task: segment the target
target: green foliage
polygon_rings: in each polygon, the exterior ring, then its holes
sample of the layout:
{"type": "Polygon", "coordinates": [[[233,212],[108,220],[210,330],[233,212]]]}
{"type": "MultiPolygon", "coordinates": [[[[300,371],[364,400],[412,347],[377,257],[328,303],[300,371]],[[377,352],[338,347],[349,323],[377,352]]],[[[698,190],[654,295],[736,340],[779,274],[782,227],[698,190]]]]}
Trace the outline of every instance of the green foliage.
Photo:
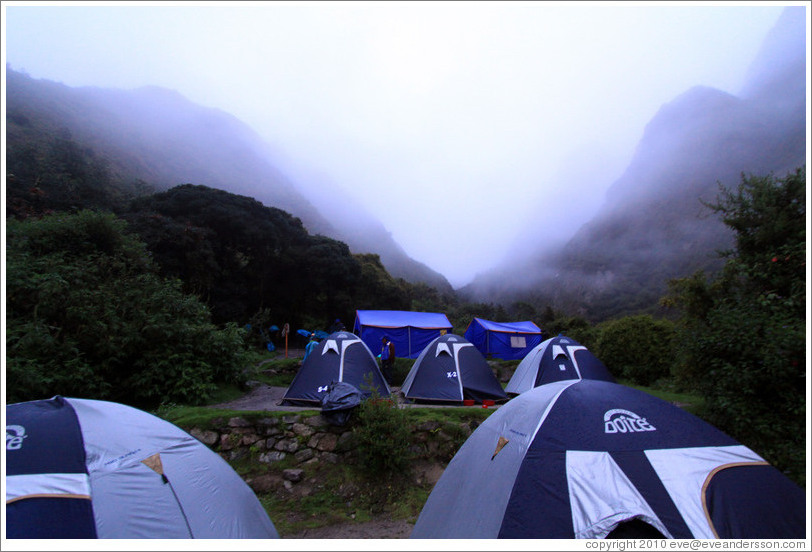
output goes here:
{"type": "Polygon", "coordinates": [[[392,386],[401,386],[417,359],[401,358],[395,358],[392,370],[392,386]]]}
{"type": "Polygon", "coordinates": [[[157,275],[143,244],[125,230],[125,223],[111,214],[82,211],[75,215],[53,215],[37,220],[7,222],[7,399],[12,402],[50,397],[57,394],[117,401],[140,407],[168,402],[201,403],[213,389],[215,381],[237,382],[241,377],[243,343],[240,332],[233,323],[220,330],[210,323],[208,309],[193,297],[182,294],[178,281],[165,281],[157,275]]]}
{"type": "MultiPolygon", "coordinates": [[[[322,236],[308,234],[300,220],[279,209],[264,206],[254,199],[203,186],[187,184],[133,202],[126,217],[148,246],[164,275],[181,279],[185,291],[204,298],[211,309],[215,322],[238,321],[263,329],[290,322],[292,328],[322,329],[322,323],[336,318],[351,321],[357,308],[409,310],[409,285],[405,281],[392,278],[386,271],[377,255],[353,255],[345,243],[322,236]]],[[[268,342],[258,330],[250,337],[256,344],[268,342]]]]}
{"type": "Polygon", "coordinates": [[[590,349],[595,348],[598,339],[596,328],[590,324],[587,320],[579,316],[568,316],[560,314],[545,325],[543,329],[550,336],[555,336],[559,334],[563,334],[571,338],[590,349]]]}
{"type": "Polygon", "coordinates": [[[381,398],[374,390],[372,395],[361,403],[357,409],[355,424],[353,428],[357,446],[356,450],[359,466],[363,473],[371,477],[380,477],[391,479],[409,474],[413,457],[411,449],[411,432],[406,409],[398,408],[396,398],[381,398]]]}
{"type": "Polygon", "coordinates": [[[650,385],[661,379],[670,377],[673,354],[674,328],[673,323],[667,320],[656,320],[649,315],[636,315],[609,321],[601,325],[600,335],[595,352],[596,356],[601,359],[613,375],[617,378],[627,379],[636,384],[643,385],[650,385]]]}
{"type": "Polygon", "coordinates": [[[724,252],[727,259],[724,269],[718,276],[708,280],[702,272],[670,283],[670,294],[662,300],[664,305],[680,309],[679,330],[679,349],[682,360],[676,368],[681,381],[694,381],[694,388],[705,398],[705,415],[708,420],[755,450],[799,482],[804,478],[806,447],[804,443],[806,407],[805,340],[806,331],[805,258],[806,248],[805,223],[805,167],[783,178],[766,177],[743,177],[736,191],[721,189],[716,203],[708,204],[736,234],[735,250],[724,252]]]}

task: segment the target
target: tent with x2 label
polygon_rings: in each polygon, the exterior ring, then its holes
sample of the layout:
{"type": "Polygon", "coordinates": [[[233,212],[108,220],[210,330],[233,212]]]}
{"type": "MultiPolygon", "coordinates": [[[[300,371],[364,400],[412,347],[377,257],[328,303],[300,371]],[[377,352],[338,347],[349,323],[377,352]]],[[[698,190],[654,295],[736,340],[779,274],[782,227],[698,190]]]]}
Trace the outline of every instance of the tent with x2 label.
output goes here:
{"type": "Polygon", "coordinates": [[[507,396],[484,357],[467,339],[454,334],[448,334],[436,338],[426,347],[413,365],[400,390],[407,399],[417,401],[442,402],[446,401],[459,402],[469,399],[480,402],[486,399],[497,400],[506,400],[507,396]]]}

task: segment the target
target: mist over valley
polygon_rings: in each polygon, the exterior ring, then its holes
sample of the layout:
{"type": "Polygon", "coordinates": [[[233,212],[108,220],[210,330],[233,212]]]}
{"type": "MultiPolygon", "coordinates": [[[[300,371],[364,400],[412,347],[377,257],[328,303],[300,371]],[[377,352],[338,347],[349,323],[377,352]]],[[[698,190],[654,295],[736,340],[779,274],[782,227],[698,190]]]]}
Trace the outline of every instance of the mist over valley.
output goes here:
{"type": "MultiPolygon", "coordinates": [[[[720,184],[734,188],[744,174],[783,176],[806,162],[805,8],[786,8],[759,51],[738,95],[698,85],[665,102],[649,122],[631,156],[596,143],[582,146],[559,160],[559,169],[530,175],[547,189],[528,189],[526,197],[512,197],[515,203],[531,205],[515,212],[532,214],[498,256],[482,248],[464,226],[430,237],[444,249],[489,257],[491,270],[469,274],[469,282],[455,291],[466,300],[507,305],[521,300],[598,318],[655,309],[669,279],[722,266],[716,251],[730,246],[731,234],[701,203],[714,200],[720,184]]],[[[354,191],[319,165],[288,153],[284,142],[271,143],[252,128],[252,123],[222,110],[199,105],[173,90],[153,85],[127,89],[68,85],[48,79],[34,78],[10,65],[5,69],[8,172],[14,177],[9,189],[9,209],[17,207],[20,196],[36,185],[36,175],[29,170],[30,145],[44,136],[68,139],[89,153],[120,184],[159,192],[187,182],[243,195],[298,216],[308,231],[345,242],[353,253],[375,253],[392,276],[450,293],[453,285],[440,268],[412,257],[388,228],[400,206],[395,200],[389,209],[371,211],[354,191]]],[[[507,213],[494,204],[492,215],[467,221],[471,228],[497,228],[507,213]]],[[[453,212],[458,199],[438,182],[433,208],[453,212]]],[[[415,231],[428,223],[429,212],[411,212],[415,231]]],[[[378,175],[382,193],[387,193],[387,175],[378,175]]],[[[512,169],[506,165],[504,176],[509,179],[512,169]]]]}

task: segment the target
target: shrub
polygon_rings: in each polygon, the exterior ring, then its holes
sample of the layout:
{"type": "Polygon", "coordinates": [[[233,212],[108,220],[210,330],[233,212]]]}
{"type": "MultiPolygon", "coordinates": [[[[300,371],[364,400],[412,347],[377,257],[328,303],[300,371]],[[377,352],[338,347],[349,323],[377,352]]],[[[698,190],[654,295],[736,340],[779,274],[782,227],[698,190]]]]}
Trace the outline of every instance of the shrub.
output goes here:
{"type": "Polygon", "coordinates": [[[596,356],[602,360],[616,377],[629,380],[633,383],[641,385],[651,385],[660,379],[670,377],[675,330],[672,322],[665,320],[655,320],[649,315],[636,315],[606,322],[602,326],[596,349],[596,356]]]}
{"type": "Polygon", "coordinates": [[[142,243],[126,231],[125,223],[111,214],[84,211],[74,215],[56,215],[37,220],[7,222],[7,401],[12,402],[46,398],[57,394],[122,402],[138,407],[149,407],[168,402],[203,403],[218,381],[237,384],[242,377],[244,348],[241,333],[233,324],[219,330],[210,321],[209,310],[195,297],[182,294],[179,281],[160,278],[142,243]]]}
{"type": "Polygon", "coordinates": [[[772,177],[743,177],[737,190],[731,191],[721,186],[717,202],[708,205],[735,234],[735,248],[722,254],[728,258],[720,274],[707,277],[702,273],[670,282],[670,294],[663,299],[663,305],[680,309],[679,328],[680,361],[677,365],[681,380],[690,381],[705,400],[704,416],[712,423],[754,450],[803,485],[805,474],[805,436],[807,386],[806,313],[806,187],[805,168],[801,168],[782,179],[772,177]]]}
{"type": "Polygon", "coordinates": [[[360,469],[368,476],[392,478],[397,475],[409,473],[413,457],[411,450],[411,434],[408,414],[405,410],[398,407],[396,397],[382,398],[374,390],[372,395],[361,403],[357,410],[356,422],[353,428],[357,445],[356,451],[360,469]]]}

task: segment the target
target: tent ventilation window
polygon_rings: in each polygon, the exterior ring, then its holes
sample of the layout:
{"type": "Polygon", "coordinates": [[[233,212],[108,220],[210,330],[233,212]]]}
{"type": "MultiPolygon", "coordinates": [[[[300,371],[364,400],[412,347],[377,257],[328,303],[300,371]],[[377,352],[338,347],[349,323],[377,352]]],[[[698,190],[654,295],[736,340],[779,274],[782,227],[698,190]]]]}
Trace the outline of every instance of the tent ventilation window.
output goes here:
{"type": "Polygon", "coordinates": [[[527,346],[526,341],[526,336],[510,336],[510,343],[512,348],[524,348],[527,346]]]}

